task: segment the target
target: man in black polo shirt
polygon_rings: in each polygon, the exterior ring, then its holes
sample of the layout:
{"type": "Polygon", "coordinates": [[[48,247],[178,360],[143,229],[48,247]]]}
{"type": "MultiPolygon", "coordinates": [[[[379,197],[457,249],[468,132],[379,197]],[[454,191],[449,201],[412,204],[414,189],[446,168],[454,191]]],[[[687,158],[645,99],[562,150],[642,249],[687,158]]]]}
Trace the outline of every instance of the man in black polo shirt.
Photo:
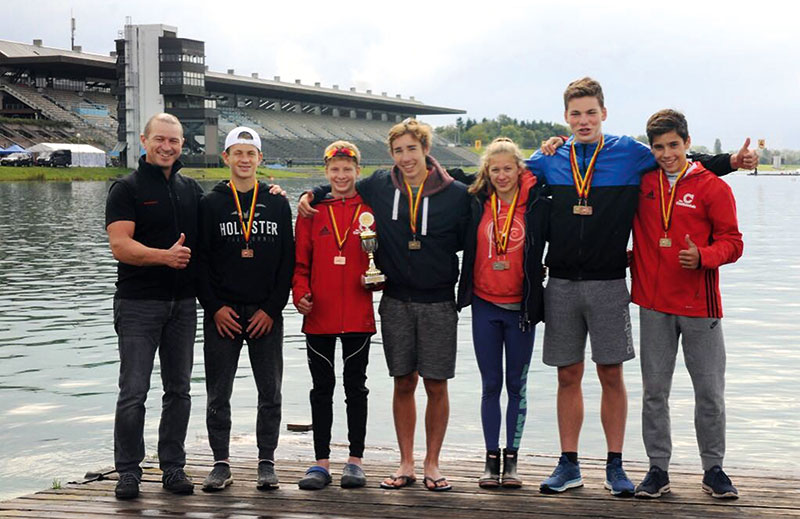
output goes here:
{"type": "Polygon", "coordinates": [[[138,169],[127,176],[114,182],[109,191],[106,208],[106,227],[113,256],[119,261],[117,287],[114,302],[114,325],[117,333],[120,359],[119,394],[116,407],[114,435],[115,466],[119,476],[114,495],[121,499],[137,497],[142,473],[140,465],[145,453],[143,435],[146,399],[149,388],[155,353],[159,352],[161,377],[164,391],[158,445],[158,456],[164,488],[174,493],[191,494],[194,486],[183,470],[185,463],[184,443],[190,412],[190,382],[196,326],[196,309],[192,254],[197,237],[198,204],[203,191],[197,182],[180,174],[181,165],[179,158],[184,140],[182,126],[175,116],[162,113],[150,118],[140,139],[147,153],[140,158],[138,169]]]}

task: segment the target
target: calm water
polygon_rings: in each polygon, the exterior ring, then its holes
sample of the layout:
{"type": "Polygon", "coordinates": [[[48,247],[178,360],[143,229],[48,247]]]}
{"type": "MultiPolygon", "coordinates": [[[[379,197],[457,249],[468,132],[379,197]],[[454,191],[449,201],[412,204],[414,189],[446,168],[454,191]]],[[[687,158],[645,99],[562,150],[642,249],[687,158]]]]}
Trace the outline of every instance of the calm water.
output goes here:
{"type": "MultiPolygon", "coordinates": [[[[106,182],[68,183],[0,183],[0,499],[49,487],[54,479],[65,481],[81,476],[85,471],[113,465],[112,434],[118,363],[111,313],[115,264],[109,251],[103,226],[106,182]]],[[[746,238],[744,258],[722,270],[728,364],[727,404],[728,408],[728,466],[769,468],[800,473],[796,454],[800,451],[800,384],[797,374],[800,369],[800,258],[800,180],[796,178],[735,176],[727,178],[737,197],[741,230],[746,238]]],[[[460,314],[458,372],[450,387],[452,411],[444,455],[465,452],[479,456],[483,448],[479,417],[480,384],[470,338],[470,312],[460,314]]],[[[527,452],[551,454],[559,452],[555,416],[555,371],[541,364],[541,327],[539,327],[528,386],[529,418],[522,446],[527,452]]],[[[310,423],[307,392],[310,384],[299,317],[290,304],[286,311],[284,422],[310,423]]],[[[375,337],[369,369],[370,403],[368,447],[395,445],[390,408],[392,383],[387,374],[379,337],[375,337]]],[[[679,360],[671,401],[675,461],[700,468],[692,423],[693,400],[689,376],[679,360]]],[[[233,396],[234,455],[256,457],[254,436],[256,392],[244,354],[233,396]]],[[[187,441],[192,451],[208,453],[204,424],[205,396],[201,332],[195,348],[192,415],[187,441]]],[[[588,369],[585,383],[586,415],[580,451],[587,456],[604,456],[605,446],[599,419],[599,386],[592,370],[588,369]]],[[[637,361],[625,365],[630,405],[625,456],[632,459],[646,460],[640,436],[641,383],[637,361]]],[[[156,370],[148,406],[146,437],[148,454],[155,451],[160,384],[156,370]]],[[[292,452],[311,460],[310,434],[283,433],[277,456],[292,452]]],[[[342,388],[338,388],[334,442],[345,437],[342,388]]],[[[284,181],[292,201],[310,181],[284,181]]],[[[636,337],[638,311],[632,308],[636,337]]],[[[347,453],[340,448],[333,453],[341,459],[347,453]]],[[[424,407],[420,404],[419,432],[424,407]]],[[[425,445],[420,434],[416,445],[425,445]]]]}

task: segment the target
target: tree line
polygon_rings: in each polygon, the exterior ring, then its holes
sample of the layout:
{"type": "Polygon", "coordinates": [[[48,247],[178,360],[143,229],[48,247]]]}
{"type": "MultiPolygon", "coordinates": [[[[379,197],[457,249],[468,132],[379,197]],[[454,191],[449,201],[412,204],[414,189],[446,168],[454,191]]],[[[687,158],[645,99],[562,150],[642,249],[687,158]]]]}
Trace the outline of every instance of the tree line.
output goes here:
{"type": "Polygon", "coordinates": [[[476,141],[480,141],[484,147],[494,139],[501,136],[510,138],[523,149],[529,149],[538,148],[543,140],[556,135],[569,135],[569,129],[564,125],[541,121],[529,121],[512,118],[502,113],[494,119],[484,118],[480,121],[469,118],[465,120],[459,117],[454,124],[435,128],[437,134],[453,142],[467,146],[472,146],[476,141]]]}
{"type": "MultiPolygon", "coordinates": [[[[435,128],[436,133],[452,142],[466,146],[473,146],[476,141],[481,141],[482,145],[486,146],[494,139],[500,136],[511,138],[523,149],[537,149],[543,140],[556,135],[571,135],[570,129],[564,125],[543,121],[529,121],[512,118],[504,114],[500,114],[494,119],[483,118],[479,121],[471,118],[457,118],[456,123],[435,128]]],[[[759,151],[759,164],[772,164],[774,155],[781,155],[783,164],[800,164],[800,150],[773,150],[768,148],[759,151]]],[[[702,145],[692,145],[692,151],[704,153],[723,153],[721,140],[716,138],[712,149],[702,145]]],[[[635,139],[649,145],[646,135],[637,135],[635,139]]],[[[738,148],[729,151],[735,152],[738,148]]]]}

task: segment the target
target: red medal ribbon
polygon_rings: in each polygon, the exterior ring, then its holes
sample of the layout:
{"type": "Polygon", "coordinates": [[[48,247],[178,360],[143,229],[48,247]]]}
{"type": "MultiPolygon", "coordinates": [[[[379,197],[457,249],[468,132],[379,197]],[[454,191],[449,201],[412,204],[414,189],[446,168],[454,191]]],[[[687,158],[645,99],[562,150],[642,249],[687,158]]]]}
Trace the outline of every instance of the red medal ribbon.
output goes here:
{"type": "Polygon", "coordinates": [[[670,190],[670,197],[668,202],[665,202],[664,197],[663,186],[664,182],[669,180],[664,178],[665,176],[663,169],[659,169],[659,197],[662,219],[662,226],[666,237],[666,233],[669,231],[671,224],[671,220],[673,212],[676,192],[678,183],[683,177],[689,168],[690,163],[688,161],[677,177],[675,183],[670,190]]]}
{"type": "Polygon", "coordinates": [[[408,183],[407,181],[404,181],[408,194],[409,216],[411,230],[414,235],[416,235],[417,219],[419,207],[419,203],[421,199],[425,183],[428,177],[426,176],[421,185],[415,199],[414,199],[412,187],[408,183]]]}
{"type": "Polygon", "coordinates": [[[351,227],[358,217],[361,209],[361,204],[358,204],[352,220],[350,224],[345,231],[344,236],[340,235],[334,214],[332,206],[328,204],[328,210],[331,223],[334,230],[335,236],[337,243],[338,248],[341,253],[343,247],[349,236],[351,227]]]}
{"type": "Polygon", "coordinates": [[[596,162],[599,154],[604,145],[604,136],[601,134],[600,140],[587,168],[585,175],[581,176],[580,170],[578,164],[575,148],[575,142],[574,137],[570,147],[570,162],[574,183],[579,199],[585,202],[588,198],[596,162]]]}
{"type": "Polygon", "coordinates": [[[494,228],[494,238],[497,255],[504,255],[506,252],[515,209],[519,198],[520,189],[518,187],[508,210],[507,217],[501,232],[499,226],[498,220],[499,216],[499,209],[496,192],[491,194],[491,201],[492,213],[494,228]]]}

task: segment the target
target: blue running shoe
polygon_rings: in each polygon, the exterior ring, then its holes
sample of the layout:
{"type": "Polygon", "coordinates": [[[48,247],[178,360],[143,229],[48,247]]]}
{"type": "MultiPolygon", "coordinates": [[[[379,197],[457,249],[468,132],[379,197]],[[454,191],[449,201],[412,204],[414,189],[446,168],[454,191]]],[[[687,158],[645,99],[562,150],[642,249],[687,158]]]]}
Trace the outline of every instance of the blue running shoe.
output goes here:
{"type": "Polygon", "coordinates": [[[579,463],[572,463],[563,453],[557,466],[550,476],[543,481],[540,485],[540,492],[547,494],[554,494],[563,492],[569,489],[583,486],[583,482],[580,471],[579,463]]]}
{"type": "Polygon", "coordinates": [[[730,479],[724,472],[720,466],[717,465],[704,472],[702,483],[702,488],[705,492],[710,494],[715,498],[719,498],[738,499],[738,491],[733,485],[730,479]]]}
{"type": "Polygon", "coordinates": [[[635,494],[636,498],[657,498],[666,493],[670,492],[670,483],[668,473],[656,466],[652,466],[640,484],[636,487],[635,494]]]}
{"type": "Polygon", "coordinates": [[[634,494],[634,486],[627,476],[622,466],[622,458],[616,458],[606,465],[606,479],[604,484],[605,488],[611,491],[611,494],[617,497],[632,497],[634,494]]]}

